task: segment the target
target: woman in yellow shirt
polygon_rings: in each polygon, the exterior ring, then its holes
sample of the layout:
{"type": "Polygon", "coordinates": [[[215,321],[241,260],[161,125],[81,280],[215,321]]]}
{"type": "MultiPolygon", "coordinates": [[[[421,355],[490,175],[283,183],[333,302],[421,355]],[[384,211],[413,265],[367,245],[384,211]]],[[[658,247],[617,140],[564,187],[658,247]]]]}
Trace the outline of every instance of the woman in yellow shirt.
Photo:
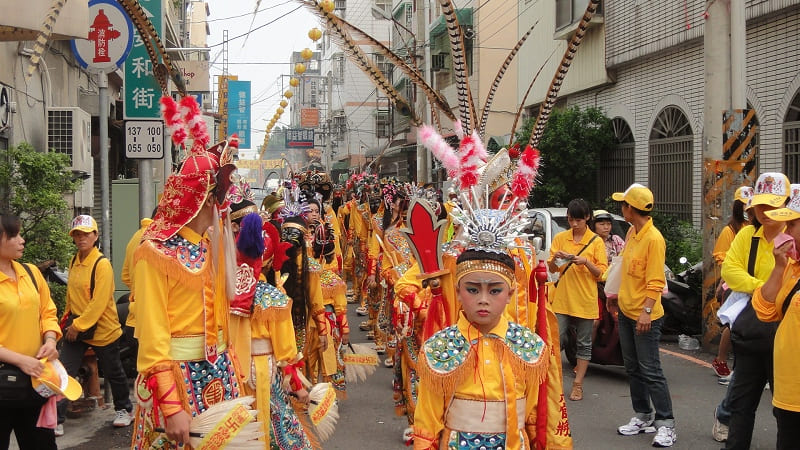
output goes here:
{"type": "MultiPolygon", "coordinates": [[[[7,366],[15,366],[27,375],[34,377],[41,375],[44,365],[40,359],[54,360],[58,358],[56,344],[61,335],[56,314],[56,308],[51,298],[48,286],[38,269],[14,261],[22,256],[25,241],[20,234],[20,221],[18,217],[2,214],[0,218],[0,364],[7,366]]],[[[14,431],[17,442],[22,450],[57,449],[53,429],[36,427],[37,421],[45,401],[31,388],[25,395],[29,401],[24,402],[0,397],[0,448],[9,448],[10,432],[14,431]]]]}
{"type": "MultiPolygon", "coordinates": [[[[114,275],[110,262],[100,252],[96,246],[98,239],[98,231],[96,221],[89,215],[80,215],[73,219],[70,234],[78,250],[70,265],[70,270],[67,288],[66,314],[73,316],[75,320],[64,329],[65,339],[61,351],[61,360],[69,376],[77,376],[84,353],[90,346],[94,350],[105,378],[110,383],[116,412],[116,416],[112,424],[116,427],[128,427],[134,418],[130,415],[134,407],[130,400],[128,381],[120,359],[119,341],[122,331],[113,295],[114,291],[114,275]],[[90,333],[83,338],[79,333],[90,333]],[[95,327],[94,332],[88,331],[95,327]]],[[[61,400],[58,407],[58,418],[59,426],[65,422],[68,400],[61,400]]]]}
{"type": "Polygon", "coordinates": [[[555,235],[551,245],[548,267],[551,272],[560,272],[560,277],[556,285],[553,302],[553,309],[558,319],[561,345],[565,348],[568,329],[571,324],[575,326],[577,335],[577,358],[576,375],[569,399],[575,401],[583,400],[582,384],[592,355],[592,332],[594,321],[599,318],[599,310],[597,300],[597,282],[608,266],[605,245],[586,225],[591,217],[591,209],[584,199],[574,199],[568,204],[567,217],[570,228],[555,235]]]}

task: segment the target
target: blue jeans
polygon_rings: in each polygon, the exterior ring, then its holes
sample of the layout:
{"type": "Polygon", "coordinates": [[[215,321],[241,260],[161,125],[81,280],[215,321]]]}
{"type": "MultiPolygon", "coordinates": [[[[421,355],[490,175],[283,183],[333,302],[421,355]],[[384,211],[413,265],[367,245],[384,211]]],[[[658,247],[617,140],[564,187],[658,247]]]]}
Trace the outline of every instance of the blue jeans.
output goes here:
{"type": "Polygon", "coordinates": [[[734,383],[735,371],[730,374],[729,384],[726,390],[726,394],[725,396],[716,409],[715,414],[717,420],[724,425],[729,426],[731,417],[730,404],[730,393],[731,387],[734,383]]]}
{"type": "Polygon", "coordinates": [[[632,406],[638,418],[645,420],[653,417],[653,407],[655,411],[655,427],[674,427],[674,419],[670,394],[666,379],[661,368],[659,352],[659,343],[664,317],[652,321],[650,331],[640,335],[636,334],[636,321],[619,313],[619,335],[625,369],[629,379],[629,384],[632,406]]]}

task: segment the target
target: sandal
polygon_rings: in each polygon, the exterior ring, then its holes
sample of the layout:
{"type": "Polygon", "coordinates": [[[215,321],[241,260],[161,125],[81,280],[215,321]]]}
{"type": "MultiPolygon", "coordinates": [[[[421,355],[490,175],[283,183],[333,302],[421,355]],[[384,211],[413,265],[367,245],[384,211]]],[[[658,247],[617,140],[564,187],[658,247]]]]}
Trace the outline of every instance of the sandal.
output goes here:
{"type": "Polygon", "coordinates": [[[403,443],[408,446],[409,445],[413,442],[413,438],[414,434],[413,435],[413,430],[410,426],[403,431],[403,443]]]}
{"type": "Polygon", "coordinates": [[[577,382],[573,382],[572,390],[568,398],[572,401],[579,401],[583,399],[583,392],[582,383],[577,382]]]}
{"type": "Polygon", "coordinates": [[[394,364],[393,363],[393,358],[389,357],[388,357],[386,358],[385,358],[383,363],[386,368],[393,368],[394,364]]]}

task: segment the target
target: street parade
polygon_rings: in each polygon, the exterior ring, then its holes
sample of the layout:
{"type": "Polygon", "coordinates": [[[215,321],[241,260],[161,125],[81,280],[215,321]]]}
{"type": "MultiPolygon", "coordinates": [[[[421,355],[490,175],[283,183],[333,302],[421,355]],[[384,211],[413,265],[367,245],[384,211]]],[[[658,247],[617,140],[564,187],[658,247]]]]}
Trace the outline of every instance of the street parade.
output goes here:
{"type": "Polygon", "coordinates": [[[27,12],[5,0],[0,10],[0,450],[101,449],[333,449],[532,450],[669,448],[800,449],[800,361],[793,355],[800,337],[800,145],[800,1],[693,0],[669,3],[586,0],[205,0],[32,0],[27,12]]]}

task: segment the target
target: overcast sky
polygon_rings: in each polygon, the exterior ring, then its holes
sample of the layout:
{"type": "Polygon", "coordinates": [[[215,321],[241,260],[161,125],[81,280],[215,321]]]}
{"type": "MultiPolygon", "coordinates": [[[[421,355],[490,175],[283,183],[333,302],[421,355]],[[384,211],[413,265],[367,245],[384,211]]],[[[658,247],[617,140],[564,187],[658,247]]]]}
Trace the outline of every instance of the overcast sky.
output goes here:
{"type": "MultiPolygon", "coordinates": [[[[214,63],[210,69],[215,99],[217,78],[223,71],[222,43],[224,30],[228,29],[228,70],[233,75],[238,75],[239,80],[251,81],[252,114],[251,119],[251,150],[241,150],[240,156],[246,158],[253,157],[256,147],[263,143],[265,128],[277,109],[283,93],[288,87],[288,78],[280,75],[290,75],[288,62],[292,52],[308,47],[313,49],[312,40],[306,35],[313,26],[322,29],[317,19],[296,0],[261,0],[252,26],[253,30],[247,38],[237,36],[247,33],[254,16],[257,0],[207,0],[210,9],[209,24],[211,33],[207,43],[211,47],[210,58],[214,63]]],[[[288,108],[279,123],[288,124],[288,108]]]]}

